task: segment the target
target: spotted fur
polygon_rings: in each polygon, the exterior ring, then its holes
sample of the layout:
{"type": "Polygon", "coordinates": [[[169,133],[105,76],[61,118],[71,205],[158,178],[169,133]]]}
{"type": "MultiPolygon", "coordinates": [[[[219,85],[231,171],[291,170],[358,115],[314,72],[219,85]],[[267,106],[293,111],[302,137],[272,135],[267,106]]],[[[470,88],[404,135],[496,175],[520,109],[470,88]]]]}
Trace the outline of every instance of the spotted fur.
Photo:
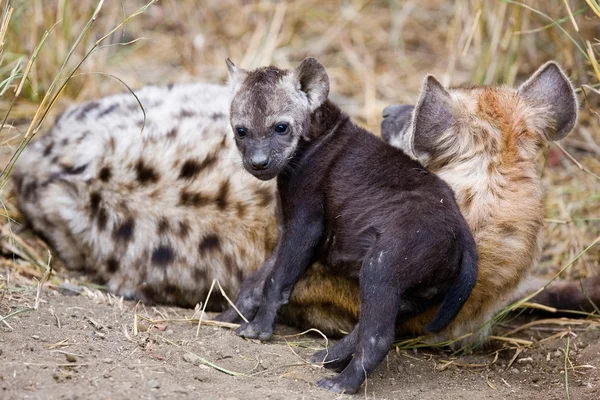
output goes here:
{"type": "MultiPolygon", "coordinates": [[[[26,149],[16,166],[14,181],[20,207],[32,227],[49,241],[69,268],[84,270],[100,282],[105,282],[111,292],[130,298],[151,302],[193,306],[204,301],[213,279],[218,279],[228,292],[236,293],[242,280],[267,257],[277,238],[273,183],[257,182],[246,175],[230,137],[228,118],[230,88],[214,85],[199,84],[168,87],[147,87],[137,93],[148,116],[142,132],[143,113],[135,98],[128,94],[112,96],[68,109],[58,120],[49,133],[26,149]]],[[[224,304],[215,297],[211,308],[219,310],[224,304]]]]}

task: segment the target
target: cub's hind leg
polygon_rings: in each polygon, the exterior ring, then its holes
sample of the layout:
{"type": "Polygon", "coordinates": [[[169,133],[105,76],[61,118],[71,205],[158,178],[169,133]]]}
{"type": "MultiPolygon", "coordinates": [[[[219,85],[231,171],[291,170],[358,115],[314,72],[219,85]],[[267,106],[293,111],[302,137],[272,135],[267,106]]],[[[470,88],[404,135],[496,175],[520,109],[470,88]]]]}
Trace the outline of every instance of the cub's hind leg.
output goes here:
{"type": "Polygon", "coordinates": [[[385,357],[393,343],[395,334],[395,323],[401,300],[401,296],[403,291],[397,281],[394,264],[391,260],[383,260],[381,256],[377,257],[370,256],[366,258],[362,265],[360,275],[360,288],[361,298],[360,321],[357,328],[357,341],[353,357],[345,369],[335,377],[319,380],[318,385],[331,391],[339,393],[355,393],[369,374],[373,372],[385,357]]]}
{"type": "Polygon", "coordinates": [[[351,332],[345,336],[335,344],[329,348],[318,351],[309,358],[309,362],[314,363],[322,363],[325,368],[339,372],[346,368],[352,359],[352,356],[355,351],[358,339],[359,327],[358,323],[351,332]]]}

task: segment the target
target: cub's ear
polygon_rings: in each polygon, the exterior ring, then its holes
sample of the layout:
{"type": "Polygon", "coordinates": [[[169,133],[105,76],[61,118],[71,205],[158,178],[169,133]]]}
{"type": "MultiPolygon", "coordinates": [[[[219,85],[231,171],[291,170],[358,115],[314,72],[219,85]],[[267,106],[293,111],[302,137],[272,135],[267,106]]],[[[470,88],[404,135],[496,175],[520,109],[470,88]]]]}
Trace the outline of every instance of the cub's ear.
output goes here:
{"type": "Polygon", "coordinates": [[[248,72],[242,69],[236,67],[234,63],[227,57],[226,62],[228,70],[228,83],[232,88],[234,93],[237,91],[247,76],[248,72]]]}
{"type": "Polygon", "coordinates": [[[383,111],[383,119],[381,123],[381,136],[384,141],[392,145],[400,141],[399,139],[404,135],[410,126],[411,118],[414,106],[401,104],[393,104],[386,107],[383,111]]]}
{"type": "Polygon", "coordinates": [[[435,151],[436,140],[455,122],[455,118],[452,107],[452,99],[450,95],[433,75],[428,75],[425,79],[422,88],[421,94],[418,102],[413,111],[412,127],[412,147],[415,156],[428,155],[433,155],[435,151]]]}
{"type": "Polygon", "coordinates": [[[325,102],[328,96],[330,87],[328,75],[325,67],[314,58],[307,58],[295,69],[294,74],[300,86],[300,90],[306,94],[311,112],[315,110],[325,102]]]}
{"type": "Polygon", "coordinates": [[[571,83],[566,75],[558,64],[554,62],[548,62],[538,69],[526,82],[522,84],[518,91],[521,96],[529,103],[544,110],[541,120],[542,122],[538,128],[544,132],[550,140],[559,140],[567,136],[575,126],[577,120],[578,106],[573,87],[571,83]]]}

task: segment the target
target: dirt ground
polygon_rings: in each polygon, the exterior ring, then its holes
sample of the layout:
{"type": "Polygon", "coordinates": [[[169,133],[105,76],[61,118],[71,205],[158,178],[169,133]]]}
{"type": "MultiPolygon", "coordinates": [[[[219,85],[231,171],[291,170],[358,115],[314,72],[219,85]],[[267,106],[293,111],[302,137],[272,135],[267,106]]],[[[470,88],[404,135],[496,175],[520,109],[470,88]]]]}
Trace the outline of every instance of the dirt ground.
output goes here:
{"type": "MultiPolygon", "coordinates": [[[[226,328],[198,325],[184,320],[198,317],[194,310],[132,303],[85,289],[80,296],[66,296],[55,289],[64,277],[51,280],[37,296],[35,279],[41,279],[43,263],[31,261],[47,254],[47,250],[29,251],[32,240],[14,245],[6,239],[0,244],[0,275],[0,399],[118,399],[122,398],[281,399],[329,399],[338,398],[399,399],[600,399],[600,322],[550,320],[510,335],[510,331],[535,319],[520,317],[498,327],[490,345],[466,356],[439,349],[394,349],[356,396],[334,395],[316,386],[317,380],[334,373],[303,361],[326,342],[315,334],[276,338],[267,344],[243,339],[226,328]],[[139,319],[135,334],[136,315],[162,321],[153,324],[139,319]]],[[[311,54],[332,69],[332,91],[346,111],[362,124],[377,132],[383,107],[391,103],[415,103],[426,71],[452,84],[501,82],[518,84],[546,60],[557,59],[570,71],[576,86],[594,82],[592,70],[567,36],[543,26],[549,22],[508,2],[485,3],[481,2],[410,1],[394,11],[390,1],[291,1],[285,2],[218,0],[203,7],[195,0],[163,0],[135,19],[82,66],[51,113],[46,126],[67,105],[125,90],[111,75],[135,88],[148,84],[195,81],[224,82],[226,71],[223,60],[228,56],[250,69],[270,62],[289,67],[311,54]],[[130,40],[131,46],[114,46],[130,40]],[[495,36],[505,31],[502,41],[495,36]]],[[[579,169],[580,165],[600,175],[597,114],[586,101],[578,130],[562,142],[577,161],[573,163],[555,147],[550,149],[544,177],[546,196],[545,251],[537,272],[551,275],[579,254],[600,234],[598,180],[579,169]]],[[[9,119],[21,134],[36,111],[45,88],[59,72],[64,58],[98,1],[82,0],[69,3],[56,34],[51,36],[33,67],[32,87],[16,105],[9,119]]],[[[7,36],[7,56],[28,58],[43,32],[57,24],[57,10],[41,7],[51,2],[31,1],[14,14],[13,24],[24,28],[7,36]]],[[[146,1],[130,1],[124,14],[120,1],[108,2],[88,35],[90,42],[76,51],[78,61],[92,44],[146,1]]],[[[595,250],[582,255],[562,277],[576,279],[597,273],[599,253],[595,250]]],[[[584,15],[576,14],[580,30],[573,36],[596,44],[597,21],[590,10],[584,15]]],[[[564,17],[563,29],[571,30],[563,2],[531,1],[530,6],[541,8],[556,20],[564,17]]],[[[6,129],[1,137],[0,164],[4,165],[23,136],[6,129]]],[[[16,215],[15,202],[0,195],[1,205],[16,215]]],[[[288,336],[298,332],[280,325],[275,333],[288,336]]],[[[4,219],[0,225],[0,237],[6,238],[10,229],[4,219]]],[[[597,93],[589,91],[590,105],[598,104],[597,93]]],[[[12,96],[0,97],[5,110],[12,96]]]]}
{"type": "MultiPolygon", "coordinates": [[[[316,380],[333,373],[303,361],[326,342],[317,335],[279,337],[268,343],[244,340],[223,327],[201,326],[196,337],[197,325],[180,320],[193,318],[194,310],[165,307],[150,307],[118,299],[87,290],[79,296],[66,296],[48,287],[42,291],[38,309],[13,315],[2,323],[0,339],[0,399],[17,399],[199,398],[206,399],[324,399],[352,397],[332,394],[316,386],[316,380]],[[164,322],[153,323],[138,319],[138,333],[134,332],[135,314],[164,322]],[[204,363],[209,362],[240,376],[232,376],[204,363]]],[[[449,352],[435,349],[413,350],[392,350],[373,376],[354,398],[385,399],[562,399],[600,399],[600,330],[590,324],[569,327],[543,324],[512,337],[535,342],[531,347],[497,341],[469,356],[454,356],[449,352]]],[[[23,288],[26,292],[14,293],[11,311],[33,307],[36,300],[35,288],[23,288]]],[[[496,331],[505,332],[512,327],[523,325],[523,320],[506,323],[496,331]]],[[[290,335],[295,332],[290,328],[279,326],[275,333],[290,335]]]]}

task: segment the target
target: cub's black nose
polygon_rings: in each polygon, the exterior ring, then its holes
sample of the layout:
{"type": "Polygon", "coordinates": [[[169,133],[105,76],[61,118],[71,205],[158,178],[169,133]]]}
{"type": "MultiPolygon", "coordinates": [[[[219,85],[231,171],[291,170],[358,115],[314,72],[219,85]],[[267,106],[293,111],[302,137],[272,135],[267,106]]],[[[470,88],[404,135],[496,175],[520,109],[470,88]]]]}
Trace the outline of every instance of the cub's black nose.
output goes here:
{"type": "Polygon", "coordinates": [[[269,156],[267,155],[256,155],[251,158],[251,164],[254,170],[262,170],[267,169],[270,165],[271,161],[269,156]]]}

